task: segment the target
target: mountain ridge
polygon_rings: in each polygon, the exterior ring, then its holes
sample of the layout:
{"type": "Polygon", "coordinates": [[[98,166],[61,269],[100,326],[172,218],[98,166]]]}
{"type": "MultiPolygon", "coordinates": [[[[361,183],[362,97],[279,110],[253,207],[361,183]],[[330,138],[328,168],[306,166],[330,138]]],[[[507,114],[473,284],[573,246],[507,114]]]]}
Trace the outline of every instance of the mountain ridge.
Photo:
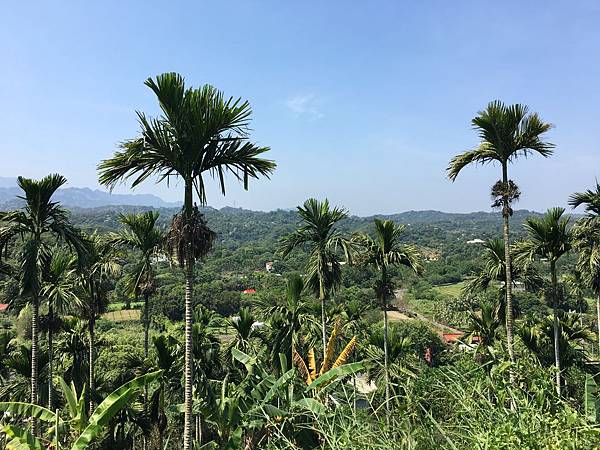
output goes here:
{"type": "MultiPolygon", "coordinates": [[[[168,202],[153,194],[115,194],[98,189],[93,189],[86,187],[67,187],[58,189],[53,198],[68,208],[76,207],[83,208],[89,208],[118,205],[160,207],[177,207],[181,204],[178,202],[168,202]]],[[[0,209],[12,209],[20,207],[23,201],[18,198],[23,193],[17,185],[17,178],[7,177],[0,177],[0,209]]]]}

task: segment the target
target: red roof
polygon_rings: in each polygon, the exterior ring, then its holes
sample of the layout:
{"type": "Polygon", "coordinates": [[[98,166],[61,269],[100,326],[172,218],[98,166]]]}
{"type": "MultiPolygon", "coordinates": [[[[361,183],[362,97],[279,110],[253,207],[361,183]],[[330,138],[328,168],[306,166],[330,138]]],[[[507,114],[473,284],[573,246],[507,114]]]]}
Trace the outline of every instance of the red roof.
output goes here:
{"type": "Polygon", "coordinates": [[[458,341],[459,339],[463,337],[464,333],[443,333],[443,336],[442,334],[443,339],[446,343],[450,343],[458,341]]]}
{"type": "Polygon", "coordinates": [[[9,304],[2,304],[4,303],[0,304],[0,312],[2,312],[7,311],[7,310],[9,306],[9,304]]]}
{"type": "Polygon", "coordinates": [[[257,291],[254,289],[247,289],[243,291],[243,294],[255,294],[257,291]]]}

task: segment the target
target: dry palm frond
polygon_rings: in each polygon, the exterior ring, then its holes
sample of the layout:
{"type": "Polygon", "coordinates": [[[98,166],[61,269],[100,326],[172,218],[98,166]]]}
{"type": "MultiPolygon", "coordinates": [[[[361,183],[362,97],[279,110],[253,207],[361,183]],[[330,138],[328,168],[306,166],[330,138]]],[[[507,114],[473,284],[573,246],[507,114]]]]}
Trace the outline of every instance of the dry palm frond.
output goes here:
{"type": "Polygon", "coordinates": [[[308,385],[312,383],[312,379],[308,369],[304,361],[300,355],[297,351],[293,351],[293,360],[295,364],[296,364],[302,375],[305,379],[307,384],[308,385]]]}
{"type": "Polygon", "coordinates": [[[332,367],[332,369],[334,369],[346,363],[347,360],[350,354],[354,349],[356,345],[357,341],[357,336],[353,336],[353,337],[339,355],[332,367]]]}
{"type": "Polygon", "coordinates": [[[171,226],[165,238],[165,250],[171,257],[175,258],[181,267],[184,267],[186,258],[186,247],[189,238],[192,257],[197,260],[207,255],[212,249],[213,242],[216,235],[208,226],[203,214],[200,213],[198,207],[194,206],[190,217],[186,221],[186,214],[183,210],[174,216],[172,220],[171,226]]]}
{"type": "Polygon", "coordinates": [[[339,331],[340,323],[338,319],[335,324],[332,332],[328,341],[326,351],[319,375],[321,375],[328,371],[331,365],[331,362],[333,358],[333,354],[335,349],[335,342],[337,335],[339,331]]]}
{"type": "Polygon", "coordinates": [[[316,371],[316,362],[315,357],[314,350],[312,347],[309,351],[308,356],[308,366],[310,370],[310,376],[312,380],[316,379],[317,372],[316,371]]]}

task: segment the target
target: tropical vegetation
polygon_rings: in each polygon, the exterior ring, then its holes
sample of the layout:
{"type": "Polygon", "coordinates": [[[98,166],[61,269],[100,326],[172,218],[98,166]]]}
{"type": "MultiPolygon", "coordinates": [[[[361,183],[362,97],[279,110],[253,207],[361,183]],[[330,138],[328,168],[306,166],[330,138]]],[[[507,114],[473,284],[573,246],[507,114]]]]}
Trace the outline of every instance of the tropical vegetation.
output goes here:
{"type": "Polygon", "coordinates": [[[571,207],[585,206],[586,214],[568,216],[563,208],[551,208],[544,214],[512,210],[521,193],[515,181],[508,178],[508,166],[518,158],[534,153],[550,158],[554,146],[544,139],[550,125],[523,106],[492,102],[472,120],[481,144],[451,160],[447,174],[453,181],[469,163],[499,163],[503,173],[492,189],[493,204],[502,214],[445,215],[427,212],[384,217],[360,218],[326,200],[309,199],[295,211],[253,212],[228,208],[217,211],[207,206],[207,182],[212,178],[224,195],[229,175],[246,189],[250,179],[268,178],[275,168],[268,150],[250,141],[250,103],[225,95],[211,86],[188,87],[180,75],[167,73],[145,82],[157,98],[161,113],[155,118],[138,111],[139,135],[123,141],[118,152],[98,165],[100,182],[110,188],[130,180],[132,188],[149,179],[183,186],[183,209],[115,208],[67,211],[53,197],[66,180],[58,174],[38,180],[19,178],[20,208],[0,212],[0,303],[9,307],[0,314],[0,444],[7,449],[309,449],[495,449],[600,448],[600,280],[600,186],[571,196],[571,207]]]}

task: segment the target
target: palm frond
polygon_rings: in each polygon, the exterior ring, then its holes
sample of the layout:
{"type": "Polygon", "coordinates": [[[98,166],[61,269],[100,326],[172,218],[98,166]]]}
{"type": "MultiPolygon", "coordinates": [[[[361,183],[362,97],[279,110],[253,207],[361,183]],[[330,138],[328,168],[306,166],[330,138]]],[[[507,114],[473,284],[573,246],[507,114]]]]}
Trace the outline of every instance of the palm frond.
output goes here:
{"type": "Polygon", "coordinates": [[[551,129],[552,125],[542,121],[538,114],[534,113],[529,114],[527,106],[519,104],[505,105],[497,100],[489,103],[472,121],[473,128],[477,131],[481,143],[476,149],[465,152],[454,157],[447,168],[447,176],[454,182],[462,169],[471,164],[486,164],[496,161],[503,165],[511,162],[520,157],[526,157],[533,153],[537,153],[544,157],[548,157],[552,154],[554,145],[542,139],[543,135],[551,129]]]}
{"type": "Polygon", "coordinates": [[[142,112],[137,113],[141,131],[140,136],[123,142],[112,158],[102,161],[98,167],[100,182],[112,189],[120,182],[131,179],[133,188],[154,175],[160,181],[178,177],[194,185],[201,204],[206,204],[205,177],[206,173],[218,181],[221,192],[225,195],[225,177],[228,172],[247,189],[249,178],[269,177],[276,166],[274,162],[261,157],[270,148],[257,146],[248,141],[248,127],[252,111],[248,102],[240,99],[225,98],[222,92],[208,85],[196,89],[186,87],[183,77],[174,73],[166,73],[144,82],[156,95],[163,114],[156,118],[149,118],[142,112]]]}

